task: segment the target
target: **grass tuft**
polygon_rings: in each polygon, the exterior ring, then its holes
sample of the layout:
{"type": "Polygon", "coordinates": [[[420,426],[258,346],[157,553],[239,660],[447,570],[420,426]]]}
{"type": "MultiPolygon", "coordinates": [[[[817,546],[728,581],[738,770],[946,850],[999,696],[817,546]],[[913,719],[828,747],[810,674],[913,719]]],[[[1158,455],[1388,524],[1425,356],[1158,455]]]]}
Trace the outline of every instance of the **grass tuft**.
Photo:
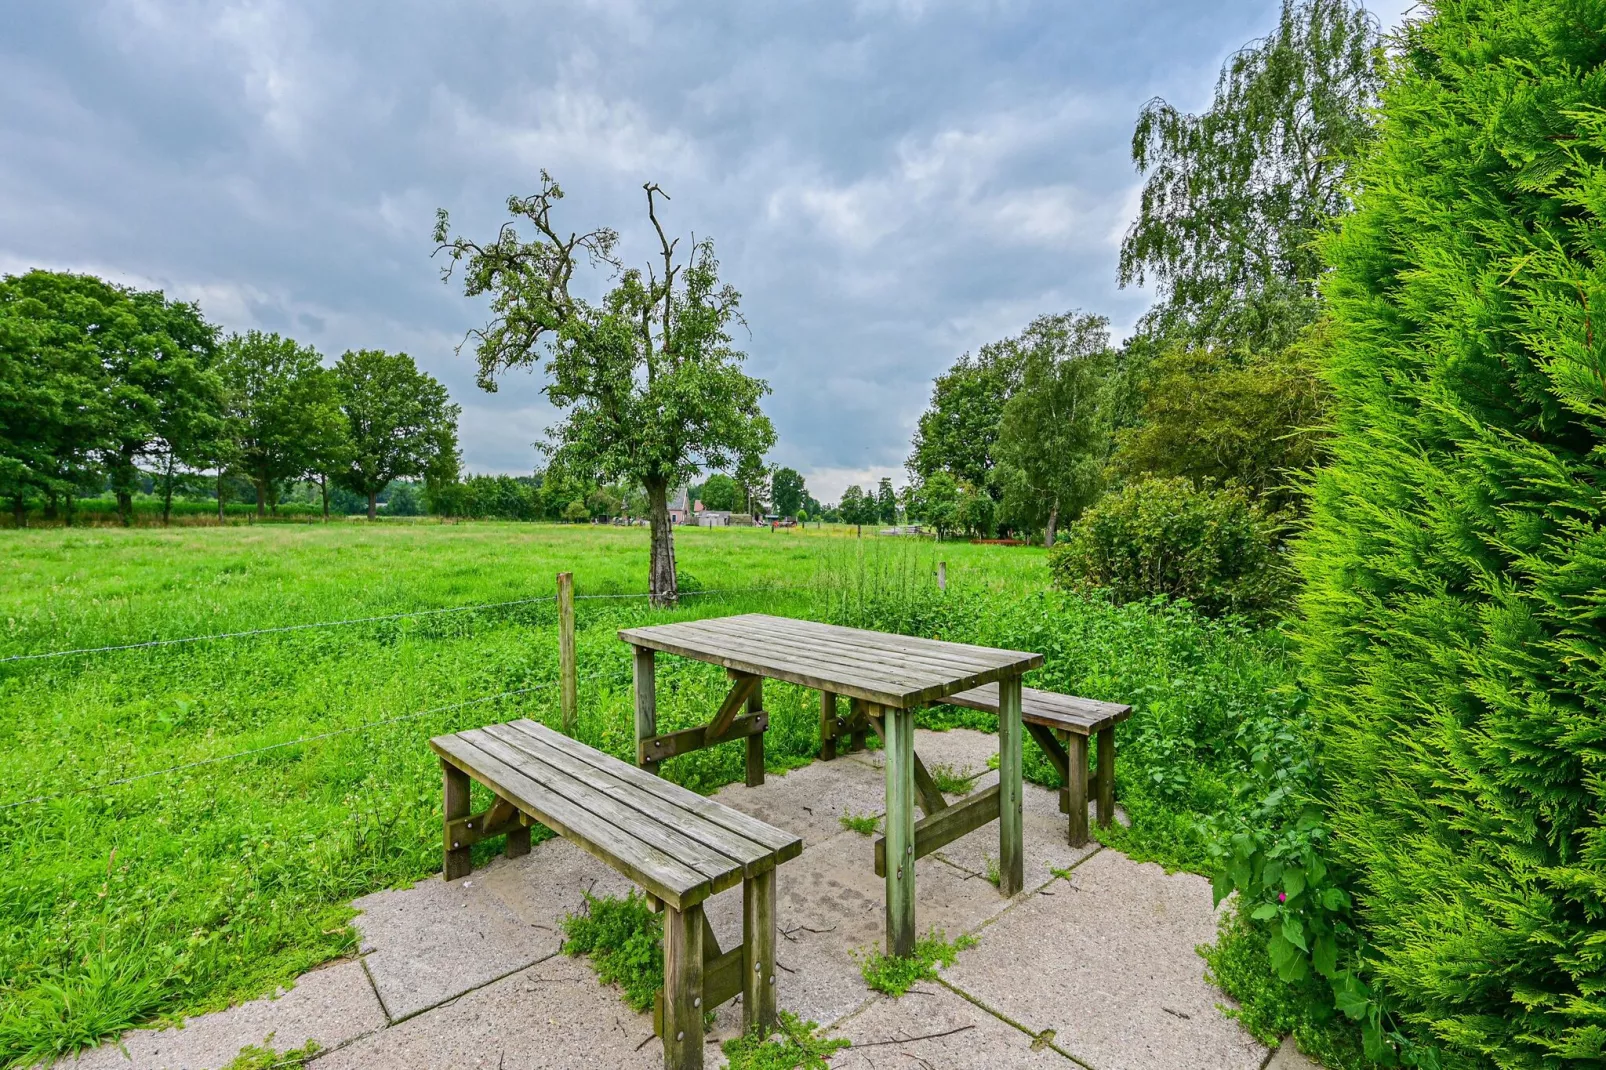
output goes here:
{"type": "Polygon", "coordinates": [[[722,1048],[728,1060],[729,1070],[826,1070],[831,1054],[851,1046],[847,1038],[828,1038],[820,1035],[817,1022],[800,1020],[798,1016],[782,1009],[775,1033],[765,1036],[756,1029],[725,1043],[722,1048]]]}
{"type": "Polygon", "coordinates": [[[968,767],[958,771],[953,765],[946,763],[937,763],[930,768],[929,772],[938,790],[946,795],[968,795],[973,789],[973,782],[978,773],[972,772],[968,767]]]}
{"type": "Polygon", "coordinates": [[[890,956],[878,950],[871,950],[858,955],[863,979],[871,989],[896,997],[901,996],[920,981],[936,980],[938,967],[953,966],[959,952],[976,946],[978,942],[974,936],[965,933],[950,944],[941,930],[934,930],[918,940],[911,955],[906,957],[890,956]]]}
{"type": "Polygon", "coordinates": [[[564,935],[563,952],[572,956],[587,955],[600,980],[606,984],[617,984],[622,988],[626,1002],[635,1010],[642,1011],[652,1007],[657,991],[663,986],[664,966],[662,943],[662,920],[651,908],[644,897],[633,890],[623,899],[611,896],[594,897],[587,891],[582,912],[565,916],[562,923],[564,935]]]}
{"type": "Polygon", "coordinates": [[[301,1048],[278,1052],[270,1046],[272,1038],[271,1033],[262,1046],[246,1045],[222,1070],[288,1070],[302,1067],[321,1050],[321,1046],[311,1039],[301,1048]]]}
{"type": "Polygon", "coordinates": [[[846,813],[839,817],[840,824],[844,829],[853,831],[865,836],[873,835],[876,831],[880,819],[878,815],[869,814],[861,815],[846,813]]]}

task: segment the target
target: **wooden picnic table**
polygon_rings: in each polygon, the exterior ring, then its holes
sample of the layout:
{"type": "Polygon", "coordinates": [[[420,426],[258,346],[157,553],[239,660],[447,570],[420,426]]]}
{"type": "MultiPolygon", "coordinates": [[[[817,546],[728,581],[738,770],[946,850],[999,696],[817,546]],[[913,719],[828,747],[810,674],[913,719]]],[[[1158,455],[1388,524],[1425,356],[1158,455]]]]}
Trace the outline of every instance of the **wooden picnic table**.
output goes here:
{"type": "Polygon", "coordinates": [[[877,846],[877,869],[886,879],[886,939],[888,954],[909,955],[915,944],[915,859],[995,819],[1000,835],[1000,892],[1010,897],[1023,885],[1021,675],[1043,663],[1042,655],[842,627],[757,613],[620,630],[619,637],[634,647],[635,719],[638,764],[652,772],[668,757],[735,739],[747,739],[747,784],[763,782],[763,733],[769,722],[762,703],[762,679],[776,679],[821,691],[832,710],[836,695],[845,695],[884,741],[886,789],[885,834],[877,846]],[[992,683],[998,684],[999,784],[951,806],[943,798],[913,750],[914,710],[952,694],[992,683]],[[656,731],[655,654],[659,651],[724,666],[734,683],[708,725],[661,735],[656,731]],[[913,812],[918,803],[925,815],[918,823],[913,812]]]}

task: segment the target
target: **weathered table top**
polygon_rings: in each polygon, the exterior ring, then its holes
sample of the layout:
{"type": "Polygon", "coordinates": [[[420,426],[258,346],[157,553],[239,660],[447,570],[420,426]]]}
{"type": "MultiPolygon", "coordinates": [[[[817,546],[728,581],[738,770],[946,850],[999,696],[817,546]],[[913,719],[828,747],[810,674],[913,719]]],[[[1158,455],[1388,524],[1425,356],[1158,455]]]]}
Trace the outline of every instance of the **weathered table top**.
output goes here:
{"type": "Polygon", "coordinates": [[[616,759],[532,721],[523,719],[431,739],[430,746],[445,760],[479,780],[522,811],[624,871],[642,887],[681,910],[801,853],[801,838],[616,759]]]}
{"type": "Polygon", "coordinates": [[[772,678],[899,709],[919,706],[950,694],[1021,674],[1043,664],[1043,655],[870,631],[760,614],[749,614],[621,630],[618,637],[634,645],[717,664],[732,670],[772,678]]]}

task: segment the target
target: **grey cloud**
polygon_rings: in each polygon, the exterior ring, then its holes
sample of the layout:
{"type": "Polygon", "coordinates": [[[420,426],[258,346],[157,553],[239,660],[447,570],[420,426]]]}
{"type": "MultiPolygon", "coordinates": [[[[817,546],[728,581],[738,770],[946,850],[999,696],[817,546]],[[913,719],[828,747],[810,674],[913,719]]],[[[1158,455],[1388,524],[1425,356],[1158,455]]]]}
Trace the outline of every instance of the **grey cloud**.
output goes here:
{"type": "Polygon", "coordinates": [[[898,471],[933,376],[960,354],[1045,312],[1081,306],[1130,325],[1147,298],[1114,288],[1114,259],[1136,184],[1125,151],[1136,109],[1155,92],[1195,107],[1204,101],[1223,56],[1273,21],[1271,0],[1118,3],[584,3],[127,0],[70,4],[0,1],[0,271],[34,265],[96,270],[196,299],[224,327],[287,330],[332,356],[352,347],[404,348],[447,384],[464,407],[463,448],[473,470],[528,472],[549,409],[536,378],[513,374],[494,396],[475,389],[471,359],[452,351],[484,309],[439,280],[428,237],[438,205],[470,234],[494,230],[508,193],[529,191],[543,165],[565,184],[569,225],[619,227],[628,250],[646,255],[641,182],[656,179],[674,196],[668,220],[680,231],[714,235],[726,277],[744,292],[751,368],[775,387],[767,405],[781,436],[773,458],[803,471],[820,497],[834,496],[849,480],[898,471]]]}

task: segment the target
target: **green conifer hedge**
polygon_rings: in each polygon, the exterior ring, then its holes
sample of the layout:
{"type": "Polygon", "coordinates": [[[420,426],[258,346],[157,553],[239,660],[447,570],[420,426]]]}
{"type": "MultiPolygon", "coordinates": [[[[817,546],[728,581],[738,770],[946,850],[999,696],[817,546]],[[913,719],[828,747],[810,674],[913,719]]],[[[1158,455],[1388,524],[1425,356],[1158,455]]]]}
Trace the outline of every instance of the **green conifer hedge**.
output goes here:
{"type": "Polygon", "coordinates": [[[1405,37],[1386,96],[1380,139],[1360,173],[1358,211],[1325,248],[1333,271],[1325,286],[1337,330],[1328,373],[1335,393],[1333,462],[1314,483],[1313,527],[1302,547],[1304,666],[1325,750],[1324,772],[1339,861],[1350,868],[1376,977],[1409,1029],[1442,1050],[1447,1065],[1518,1067],[1606,1066],[1606,454],[1606,3],[1596,0],[1438,0],[1405,37]]]}

